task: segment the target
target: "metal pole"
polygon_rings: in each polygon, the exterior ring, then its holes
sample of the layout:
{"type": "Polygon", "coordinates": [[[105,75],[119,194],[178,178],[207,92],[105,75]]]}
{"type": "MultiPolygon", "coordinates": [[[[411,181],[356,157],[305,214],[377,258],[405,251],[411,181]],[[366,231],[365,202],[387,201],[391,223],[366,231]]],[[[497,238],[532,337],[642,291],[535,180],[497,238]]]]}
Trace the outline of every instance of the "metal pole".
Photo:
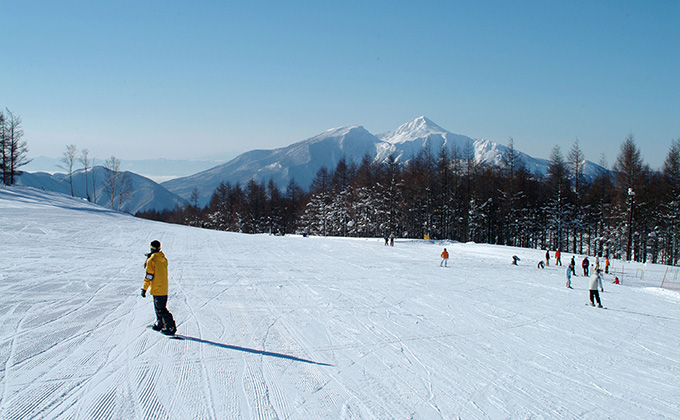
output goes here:
{"type": "Polygon", "coordinates": [[[630,199],[629,208],[628,233],[627,261],[631,261],[632,236],[633,228],[632,229],[633,205],[633,201],[635,193],[631,187],[628,190],[629,201],[630,199]]]}

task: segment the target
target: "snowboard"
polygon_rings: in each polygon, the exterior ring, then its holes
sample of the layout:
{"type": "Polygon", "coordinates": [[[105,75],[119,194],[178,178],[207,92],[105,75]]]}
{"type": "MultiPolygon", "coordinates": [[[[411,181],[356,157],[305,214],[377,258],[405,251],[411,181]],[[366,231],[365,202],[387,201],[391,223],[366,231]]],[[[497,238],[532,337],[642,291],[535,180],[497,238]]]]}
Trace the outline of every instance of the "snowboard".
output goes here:
{"type": "MultiPolygon", "coordinates": [[[[161,334],[159,335],[162,335],[170,339],[183,340],[183,337],[176,335],[168,335],[164,334],[159,331],[157,332],[161,334]]],[[[147,328],[153,330],[153,325],[148,325],[147,328]]]]}

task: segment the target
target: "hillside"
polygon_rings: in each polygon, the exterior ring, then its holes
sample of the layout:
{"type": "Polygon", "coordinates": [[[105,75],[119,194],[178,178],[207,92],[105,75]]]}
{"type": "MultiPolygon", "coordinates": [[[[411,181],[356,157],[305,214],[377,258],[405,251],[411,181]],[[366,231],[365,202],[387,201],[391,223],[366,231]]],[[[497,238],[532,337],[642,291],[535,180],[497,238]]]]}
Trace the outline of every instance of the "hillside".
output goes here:
{"type": "Polygon", "coordinates": [[[573,277],[573,290],[565,289],[564,267],[535,268],[544,251],[484,245],[396,239],[395,247],[385,247],[381,240],[233,234],[141,220],[62,195],[24,187],[0,188],[0,323],[0,418],[10,420],[31,418],[54,419],[326,419],[673,419],[680,418],[680,340],[676,331],[680,317],[680,294],[657,288],[665,267],[614,262],[614,268],[630,273],[645,269],[644,281],[626,275],[623,285],[613,285],[608,275],[602,300],[608,309],[587,307],[586,277],[573,277]],[[139,296],[145,254],[152,239],[159,239],[170,262],[169,310],[174,314],[182,340],[171,340],[147,328],[154,319],[151,299],[139,296]],[[451,252],[450,268],[440,268],[438,256],[444,246],[451,252]],[[520,266],[510,266],[511,255],[521,256],[520,266]]]}
{"type": "MultiPolygon", "coordinates": [[[[132,194],[123,200],[122,211],[132,214],[142,211],[170,209],[187,204],[186,200],[169,191],[156,182],[132,172],[121,172],[129,177],[132,187],[132,194]]],[[[106,190],[105,183],[107,169],[98,166],[87,172],[87,182],[88,188],[86,188],[86,175],[84,170],[75,171],[73,175],[73,183],[74,195],[84,199],[89,195],[91,200],[102,206],[111,207],[111,199],[106,190]],[[96,193],[93,189],[93,178],[96,182],[96,193]]],[[[70,195],[71,187],[67,174],[61,173],[50,174],[43,172],[30,173],[26,172],[17,178],[17,186],[31,187],[70,195]]],[[[117,208],[118,199],[116,197],[114,207],[117,208]]]]}

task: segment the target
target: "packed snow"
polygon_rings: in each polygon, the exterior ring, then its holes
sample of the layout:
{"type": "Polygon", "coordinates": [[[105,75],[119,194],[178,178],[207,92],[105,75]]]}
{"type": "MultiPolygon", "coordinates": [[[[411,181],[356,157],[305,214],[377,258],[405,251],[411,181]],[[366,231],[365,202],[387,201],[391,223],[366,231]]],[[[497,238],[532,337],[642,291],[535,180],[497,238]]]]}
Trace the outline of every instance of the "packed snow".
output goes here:
{"type": "MultiPolygon", "coordinates": [[[[614,286],[612,274],[605,277],[604,310],[588,306],[587,279],[581,275],[572,278],[573,291],[566,288],[565,266],[536,268],[545,251],[485,245],[397,239],[393,248],[378,239],[358,239],[255,235],[219,232],[141,220],[62,195],[26,188],[0,188],[0,418],[5,419],[466,419],[680,419],[680,294],[657,288],[666,267],[613,262],[618,274],[624,269],[623,284],[614,286]],[[171,339],[147,328],[154,320],[152,299],[140,297],[145,251],[156,238],[170,262],[170,290],[168,307],[177,321],[179,340],[171,339]],[[451,254],[448,268],[441,268],[439,255],[445,246],[451,254]],[[511,265],[513,254],[522,258],[518,266],[511,265]]],[[[564,264],[573,254],[564,253],[564,264]]]]}

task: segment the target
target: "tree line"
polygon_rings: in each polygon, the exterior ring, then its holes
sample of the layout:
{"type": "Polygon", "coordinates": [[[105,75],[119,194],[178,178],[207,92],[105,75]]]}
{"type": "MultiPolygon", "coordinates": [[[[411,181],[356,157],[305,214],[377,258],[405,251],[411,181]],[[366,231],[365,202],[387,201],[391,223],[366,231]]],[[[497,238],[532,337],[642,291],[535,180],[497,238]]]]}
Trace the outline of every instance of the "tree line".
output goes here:
{"type": "Polygon", "coordinates": [[[0,111],[0,163],[2,171],[2,183],[5,185],[13,185],[16,181],[17,177],[23,172],[19,169],[32,161],[27,156],[28,150],[26,141],[23,138],[24,133],[21,127],[22,122],[21,117],[6,109],[5,112],[0,111]]]}
{"type": "Polygon", "coordinates": [[[632,134],[621,144],[620,151],[611,170],[603,156],[598,174],[588,177],[584,174],[585,158],[577,140],[565,155],[558,145],[553,148],[547,173],[539,178],[527,170],[511,138],[500,165],[485,164],[476,160],[471,143],[462,149],[445,147],[438,151],[424,150],[403,165],[393,158],[377,163],[368,155],[360,162],[351,162],[341,159],[335,168],[320,168],[307,192],[293,181],[282,191],[275,184],[250,181],[245,186],[224,182],[215,190],[208,205],[200,208],[195,194],[188,206],[172,210],[144,212],[138,216],[164,221],[235,232],[280,234],[295,233],[335,236],[380,237],[394,233],[397,237],[443,239],[557,250],[646,262],[676,264],[680,255],[680,139],[673,141],[661,171],[653,170],[644,162],[632,134]]]}

